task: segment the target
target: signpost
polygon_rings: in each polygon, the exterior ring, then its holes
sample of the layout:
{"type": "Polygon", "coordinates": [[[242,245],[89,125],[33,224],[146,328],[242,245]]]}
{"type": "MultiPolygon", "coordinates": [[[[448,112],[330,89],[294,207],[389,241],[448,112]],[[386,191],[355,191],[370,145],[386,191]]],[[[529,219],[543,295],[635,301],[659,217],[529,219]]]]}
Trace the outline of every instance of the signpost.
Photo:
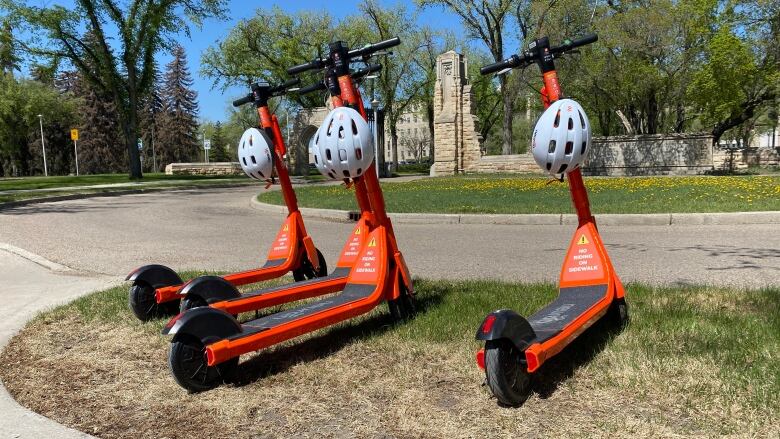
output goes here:
{"type": "Polygon", "coordinates": [[[209,163],[209,159],[208,155],[211,148],[211,140],[209,139],[204,139],[204,149],[205,163],[207,164],[209,163]]]}
{"type": "Polygon", "coordinates": [[[71,139],[73,140],[74,144],[75,165],[76,171],[76,176],[79,176],[78,154],[77,147],[77,143],[79,139],[79,134],[78,129],[71,129],[70,133],[71,135],[71,139]]]}

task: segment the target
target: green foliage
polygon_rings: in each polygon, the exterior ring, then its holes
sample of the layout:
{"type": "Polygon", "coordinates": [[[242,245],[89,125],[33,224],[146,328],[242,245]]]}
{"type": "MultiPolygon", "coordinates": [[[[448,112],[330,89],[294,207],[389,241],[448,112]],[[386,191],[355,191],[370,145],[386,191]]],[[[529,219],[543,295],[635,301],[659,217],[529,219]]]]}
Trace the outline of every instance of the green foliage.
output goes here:
{"type": "Polygon", "coordinates": [[[228,150],[231,144],[226,138],[223,129],[222,122],[217,121],[210,136],[211,142],[211,148],[209,152],[209,160],[213,162],[225,162],[230,161],[230,157],[228,150]]]}
{"type": "Polygon", "coordinates": [[[43,165],[40,140],[40,123],[38,115],[42,115],[44,126],[49,172],[64,173],[69,172],[72,145],[66,136],[71,125],[76,118],[79,102],[67,95],[62,94],[52,87],[35,81],[14,78],[11,74],[0,74],[0,176],[11,175],[24,175],[43,174],[43,165]]]}
{"type": "Polygon", "coordinates": [[[160,97],[162,105],[159,121],[160,130],[156,138],[156,149],[162,166],[176,162],[189,162],[194,160],[198,155],[200,147],[197,118],[198,107],[197,94],[193,89],[193,81],[186,63],[186,55],[183,46],[176,46],[173,50],[174,57],[167,66],[160,97]]]}

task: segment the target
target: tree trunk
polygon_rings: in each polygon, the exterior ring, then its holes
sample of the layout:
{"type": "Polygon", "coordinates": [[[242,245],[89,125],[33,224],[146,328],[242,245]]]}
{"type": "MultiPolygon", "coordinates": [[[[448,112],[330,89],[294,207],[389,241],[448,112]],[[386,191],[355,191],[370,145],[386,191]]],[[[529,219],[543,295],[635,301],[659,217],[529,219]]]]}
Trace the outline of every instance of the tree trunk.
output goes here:
{"type": "Polygon", "coordinates": [[[136,114],[130,110],[130,114],[122,118],[121,124],[125,135],[125,141],[128,152],[129,164],[129,177],[132,179],[141,179],[143,175],[141,167],[140,156],[137,144],[137,125],[136,114]]]}
{"type": "Polygon", "coordinates": [[[506,75],[501,75],[500,80],[504,114],[503,115],[502,140],[502,154],[507,155],[512,153],[512,112],[513,100],[511,95],[508,90],[508,80],[506,75]]]}
{"type": "Polygon", "coordinates": [[[390,127],[391,143],[391,151],[392,163],[390,167],[391,174],[398,169],[398,143],[397,128],[393,122],[390,127]]]}

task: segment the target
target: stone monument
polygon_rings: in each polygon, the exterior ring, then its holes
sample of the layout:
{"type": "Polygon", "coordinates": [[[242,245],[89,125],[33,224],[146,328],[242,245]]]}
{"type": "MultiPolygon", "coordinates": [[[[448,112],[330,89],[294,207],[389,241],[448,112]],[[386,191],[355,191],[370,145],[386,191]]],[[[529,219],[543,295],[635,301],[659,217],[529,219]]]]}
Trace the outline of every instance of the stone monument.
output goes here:
{"type": "Polygon", "coordinates": [[[434,139],[435,145],[434,162],[431,168],[431,175],[449,175],[476,170],[475,166],[479,161],[481,154],[480,148],[482,139],[478,129],[478,119],[474,111],[473,93],[467,79],[467,63],[464,56],[453,51],[449,51],[437,56],[437,79],[435,84],[434,105],[434,139]]]}

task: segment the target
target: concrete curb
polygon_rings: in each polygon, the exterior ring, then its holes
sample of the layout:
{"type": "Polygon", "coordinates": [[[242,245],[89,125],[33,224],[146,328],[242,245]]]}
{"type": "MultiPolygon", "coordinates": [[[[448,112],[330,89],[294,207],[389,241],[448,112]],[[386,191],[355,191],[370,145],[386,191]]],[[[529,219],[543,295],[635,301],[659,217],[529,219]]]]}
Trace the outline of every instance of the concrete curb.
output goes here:
{"type": "Polygon", "coordinates": [[[151,188],[129,189],[112,191],[63,195],[27,199],[23,200],[0,203],[0,211],[33,204],[63,201],[102,197],[108,197],[156,192],[180,190],[203,189],[215,189],[222,188],[241,187],[251,185],[246,183],[234,183],[230,184],[200,185],[177,186],[177,187],[158,188],[150,187],[151,188]]]}
{"type": "MultiPolygon", "coordinates": [[[[645,225],[649,226],[690,225],[729,225],[752,224],[780,224],[780,211],[760,212],[702,213],[625,214],[596,214],[599,225],[616,226],[645,225]]],[[[442,214],[420,213],[389,213],[390,218],[396,223],[411,224],[484,224],[507,225],[576,225],[578,221],[575,214],[442,214]]],[[[299,208],[305,218],[315,218],[337,222],[350,222],[348,211],[331,209],[299,208]]],[[[268,204],[258,201],[255,195],[251,199],[251,206],[259,211],[287,214],[286,206],[268,204]]]]}

